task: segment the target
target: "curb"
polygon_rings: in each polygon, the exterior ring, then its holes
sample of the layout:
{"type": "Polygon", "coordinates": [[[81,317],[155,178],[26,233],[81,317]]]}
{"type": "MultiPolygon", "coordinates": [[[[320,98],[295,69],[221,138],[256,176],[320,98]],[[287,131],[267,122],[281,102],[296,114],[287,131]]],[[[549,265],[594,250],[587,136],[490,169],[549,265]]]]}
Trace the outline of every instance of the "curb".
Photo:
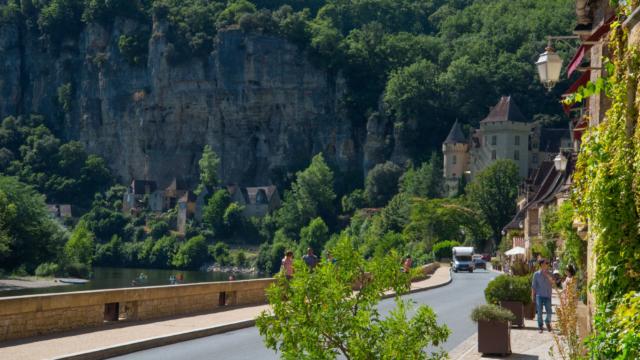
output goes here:
{"type": "Polygon", "coordinates": [[[169,345],[190,340],[228,332],[250,327],[255,326],[255,319],[246,320],[193,330],[186,331],[165,336],[160,336],[131,342],[117,345],[112,347],[106,347],[94,349],[88,351],[64,355],[62,356],[53,358],[52,360],[100,360],[158,347],[169,345]]]}
{"type": "MultiPolygon", "coordinates": [[[[254,326],[256,321],[253,319],[241,321],[181,332],[169,335],[150,338],[121,344],[110,347],[106,347],[94,349],[88,351],[69,354],[53,358],[52,360],[101,360],[145,350],[209,336],[220,334],[254,326]]],[[[444,282],[430,286],[409,290],[405,295],[429,290],[445,286],[452,282],[451,269],[449,269],[449,279],[444,282]]],[[[396,296],[396,293],[383,295],[382,299],[388,299],[396,296]]]]}
{"type": "MultiPolygon", "coordinates": [[[[407,292],[402,294],[401,296],[429,290],[445,286],[451,283],[452,282],[451,269],[450,267],[449,270],[449,278],[447,281],[437,284],[421,288],[412,289],[407,292]]],[[[395,292],[389,294],[385,294],[382,298],[382,299],[386,299],[391,298],[396,296],[395,292]]]]}

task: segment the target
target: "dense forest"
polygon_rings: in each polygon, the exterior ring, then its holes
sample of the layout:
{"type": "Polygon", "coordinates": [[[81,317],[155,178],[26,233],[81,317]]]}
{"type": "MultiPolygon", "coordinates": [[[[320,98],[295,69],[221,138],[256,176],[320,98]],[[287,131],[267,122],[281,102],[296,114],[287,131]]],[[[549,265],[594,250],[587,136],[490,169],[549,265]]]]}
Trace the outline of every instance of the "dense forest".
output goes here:
{"type": "MultiPolygon", "coordinates": [[[[230,252],[228,245],[239,240],[260,247],[252,264],[267,272],[275,271],[286,247],[300,251],[311,246],[319,253],[336,239],[337,231],[345,231],[354,237],[367,255],[398,249],[415,254],[419,263],[431,260],[435,243],[452,240],[484,247],[489,239],[499,241],[498,231],[490,226],[492,214],[484,213],[478,202],[487,200],[478,196],[497,172],[512,174],[513,167],[502,163],[465,189],[455,198],[441,199],[441,159],[435,155],[455,118],[474,127],[501,95],[513,95],[527,117],[562,124],[558,93],[547,93],[538,82],[533,63],[543,49],[545,35],[566,33],[572,28],[573,8],[569,0],[254,0],[217,1],[210,0],[6,0],[0,7],[0,27],[11,22],[37,34],[53,49],[63,47],[65,39],[75,37],[88,22],[108,27],[118,18],[135,19],[141,26],[119,37],[118,48],[133,66],[147,61],[147,43],[152,36],[152,17],[168,23],[169,50],[165,55],[169,62],[178,63],[210,53],[218,31],[234,26],[246,32],[282,36],[298,46],[315,65],[345,78],[348,90],[343,99],[350,121],[363,128],[371,116],[389,117],[413,160],[405,164],[381,163],[372,168],[364,182],[352,184],[346,192],[321,154],[291,179],[291,189],[285,189],[282,209],[263,219],[242,219],[240,206],[231,202],[214,174],[218,159],[206,148],[200,164],[201,186],[211,192],[202,223],[192,223],[184,237],[172,232],[175,210],[158,216],[150,213],[135,217],[121,212],[124,187],[115,183],[103,158],[86,153],[82,144],[64,137],[55,114],[10,116],[0,126],[0,260],[5,271],[21,270],[49,274],[63,271],[81,273],[91,264],[133,266],[195,268],[212,261],[225,264],[249,265],[243,251],[230,252]],[[44,203],[67,202],[82,208],[83,216],[62,226],[48,220],[44,203]],[[20,222],[26,215],[34,222],[31,226],[20,222]],[[373,214],[360,209],[377,208],[373,214]]],[[[61,108],[68,106],[69,88],[61,87],[56,95],[61,108]]],[[[515,206],[515,174],[503,193],[515,206]]],[[[561,84],[553,91],[560,92],[566,87],[561,84]]]]}

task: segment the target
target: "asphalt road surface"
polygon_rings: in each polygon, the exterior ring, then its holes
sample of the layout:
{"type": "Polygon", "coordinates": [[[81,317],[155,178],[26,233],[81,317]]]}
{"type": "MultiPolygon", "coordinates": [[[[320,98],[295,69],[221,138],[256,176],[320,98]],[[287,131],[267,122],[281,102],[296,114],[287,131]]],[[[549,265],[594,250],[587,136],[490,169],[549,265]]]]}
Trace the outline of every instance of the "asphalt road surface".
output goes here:
{"type": "MultiPolygon", "coordinates": [[[[425,304],[431,306],[437,314],[439,323],[445,323],[452,331],[448,340],[443,346],[446,351],[451,350],[476,332],[476,325],[471,321],[469,316],[473,307],[484,302],[484,290],[487,284],[496,274],[489,271],[479,270],[473,273],[453,273],[453,282],[446,286],[405,296],[419,304],[425,304]]],[[[177,359],[200,360],[218,359],[233,360],[256,359],[264,360],[280,358],[275,352],[266,348],[256,327],[252,327],[222,334],[193,340],[125,355],[113,359],[126,360],[150,360],[177,359]]],[[[386,313],[395,306],[393,299],[385,299],[380,304],[381,313],[386,313]]]]}

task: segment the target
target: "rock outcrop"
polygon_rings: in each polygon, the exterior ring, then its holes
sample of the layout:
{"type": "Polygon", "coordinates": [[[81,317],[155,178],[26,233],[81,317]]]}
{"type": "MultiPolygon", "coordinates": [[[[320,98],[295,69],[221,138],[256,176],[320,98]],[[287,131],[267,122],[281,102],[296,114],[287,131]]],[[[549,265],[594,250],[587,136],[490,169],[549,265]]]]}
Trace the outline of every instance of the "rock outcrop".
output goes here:
{"type": "Polygon", "coordinates": [[[340,103],[346,88],[343,80],[312,64],[305,53],[284,39],[263,34],[246,34],[236,28],[218,32],[212,53],[204,58],[194,58],[174,66],[167,62],[168,43],[165,24],[154,20],[146,64],[131,65],[120,52],[117,45],[119,37],[143,26],[131,20],[117,18],[110,28],[95,24],[88,24],[76,40],[65,42],[54,49],[45,45],[34,33],[15,25],[0,25],[0,116],[35,113],[45,114],[64,137],[81,141],[88,151],[105,157],[116,176],[124,182],[134,178],[157,180],[161,187],[177,176],[193,184],[197,182],[198,162],[204,145],[209,144],[221,157],[221,177],[224,181],[250,185],[274,183],[307,165],[314,154],[323,152],[328,161],[342,171],[365,171],[383,157],[386,133],[391,128],[376,118],[367,130],[354,128],[340,103]],[[71,93],[68,99],[59,97],[59,88],[70,83],[71,93]],[[62,110],[65,100],[68,111],[62,110]]]}

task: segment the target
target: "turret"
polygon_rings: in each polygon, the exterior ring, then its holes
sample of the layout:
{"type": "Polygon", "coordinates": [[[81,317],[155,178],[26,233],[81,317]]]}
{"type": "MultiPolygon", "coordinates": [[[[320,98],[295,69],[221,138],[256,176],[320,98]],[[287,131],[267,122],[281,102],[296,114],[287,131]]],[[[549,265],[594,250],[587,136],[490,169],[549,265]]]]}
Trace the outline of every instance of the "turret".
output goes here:
{"type": "Polygon", "coordinates": [[[456,120],[442,146],[443,158],[443,174],[445,182],[445,193],[452,196],[457,191],[460,180],[468,170],[468,156],[469,144],[461,128],[460,123],[456,120]]]}

